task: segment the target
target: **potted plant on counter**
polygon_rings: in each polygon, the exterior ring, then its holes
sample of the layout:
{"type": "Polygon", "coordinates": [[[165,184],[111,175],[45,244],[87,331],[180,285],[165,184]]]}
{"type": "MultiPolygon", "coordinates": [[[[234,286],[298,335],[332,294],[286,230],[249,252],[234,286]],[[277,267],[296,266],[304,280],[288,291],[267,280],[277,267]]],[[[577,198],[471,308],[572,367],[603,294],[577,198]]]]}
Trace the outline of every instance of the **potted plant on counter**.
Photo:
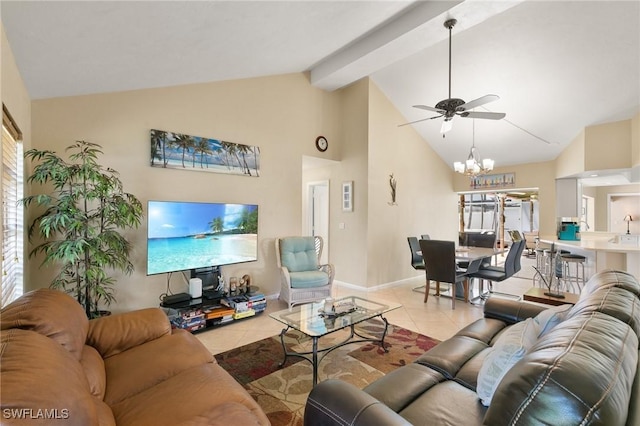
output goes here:
{"type": "Polygon", "coordinates": [[[51,193],[31,195],[21,199],[22,204],[27,208],[33,204],[41,207],[28,229],[29,241],[35,234],[40,238],[39,243],[30,252],[29,257],[40,255],[44,257],[43,266],[57,264],[61,266],[60,272],[55,276],[50,286],[71,293],[83,307],[89,319],[100,315],[100,306],[108,306],[115,300],[114,291],[115,279],[109,275],[109,271],[121,271],[129,275],[135,270],[129,259],[131,245],[119,231],[129,228],[137,228],[141,221],[143,210],[142,205],[136,197],[124,191],[118,172],[110,168],[105,168],[98,163],[98,157],[102,152],[100,145],[84,141],[77,141],[65,149],[69,153],[67,162],[53,151],[32,149],[25,153],[25,157],[34,163],[33,173],[27,179],[27,183],[53,187],[51,193]]]}

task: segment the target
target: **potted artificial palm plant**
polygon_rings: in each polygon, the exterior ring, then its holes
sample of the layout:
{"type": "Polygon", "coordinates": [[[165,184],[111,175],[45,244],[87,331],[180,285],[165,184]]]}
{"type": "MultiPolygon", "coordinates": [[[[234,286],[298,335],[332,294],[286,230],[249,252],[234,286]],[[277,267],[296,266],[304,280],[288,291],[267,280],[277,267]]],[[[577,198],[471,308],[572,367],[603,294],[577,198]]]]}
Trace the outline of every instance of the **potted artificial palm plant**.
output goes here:
{"type": "Polygon", "coordinates": [[[33,204],[44,208],[28,227],[29,241],[36,233],[42,241],[30,251],[30,257],[40,254],[44,256],[42,266],[56,264],[62,268],[54,278],[50,286],[71,293],[83,307],[89,318],[99,316],[100,305],[108,306],[115,300],[114,293],[115,279],[107,273],[116,270],[131,274],[134,268],[129,259],[130,244],[118,230],[137,227],[141,221],[143,209],[139,200],[131,194],[124,192],[122,184],[115,170],[101,166],[97,160],[102,151],[100,145],[84,141],[78,141],[65,149],[69,153],[67,162],[53,151],[31,149],[24,155],[35,164],[33,172],[27,179],[28,184],[52,185],[52,193],[31,195],[20,200],[26,208],[33,204]]]}

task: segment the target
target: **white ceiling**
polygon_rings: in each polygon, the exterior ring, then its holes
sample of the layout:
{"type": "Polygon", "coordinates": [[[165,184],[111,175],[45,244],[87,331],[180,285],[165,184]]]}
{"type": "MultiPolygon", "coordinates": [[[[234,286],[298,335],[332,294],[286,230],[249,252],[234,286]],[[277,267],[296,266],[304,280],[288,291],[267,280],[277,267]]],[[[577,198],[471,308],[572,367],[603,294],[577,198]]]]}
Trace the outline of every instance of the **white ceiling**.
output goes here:
{"type": "MultiPolygon", "coordinates": [[[[498,94],[500,99],[476,110],[506,112],[506,120],[475,120],[475,143],[481,156],[493,158],[498,166],[545,161],[555,158],[585,126],[631,118],[640,108],[640,2],[636,1],[344,1],[31,1],[0,1],[0,14],[19,69],[32,99],[117,91],[310,71],[312,84],[330,91],[369,75],[409,122],[430,116],[429,112],[411,107],[416,104],[434,105],[448,96],[448,32],[442,25],[447,18],[457,18],[452,41],[452,96],[469,101],[486,94],[498,94]]],[[[441,118],[412,125],[447,163],[466,159],[472,140],[472,119],[455,117],[452,131],[443,139],[440,133],[441,118]]]]}

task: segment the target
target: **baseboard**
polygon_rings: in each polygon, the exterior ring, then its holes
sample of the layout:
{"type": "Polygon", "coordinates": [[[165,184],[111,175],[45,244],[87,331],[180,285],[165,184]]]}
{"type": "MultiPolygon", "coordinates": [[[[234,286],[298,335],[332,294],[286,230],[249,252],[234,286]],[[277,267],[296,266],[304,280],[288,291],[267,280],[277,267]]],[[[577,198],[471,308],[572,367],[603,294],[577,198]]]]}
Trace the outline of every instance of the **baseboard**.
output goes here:
{"type": "Polygon", "coordinates": [[[364,290],[369,291],[375,291],[392,288],[414,281],[419,278],[426,279],[425,275],[420,275],[418,276],[412,277],[390,282],[381,284],[371,287],[365,287],[358,285],[338,280],[334,280],[334,285],[338,285],[341,287],[362,291],[364,290]]]}

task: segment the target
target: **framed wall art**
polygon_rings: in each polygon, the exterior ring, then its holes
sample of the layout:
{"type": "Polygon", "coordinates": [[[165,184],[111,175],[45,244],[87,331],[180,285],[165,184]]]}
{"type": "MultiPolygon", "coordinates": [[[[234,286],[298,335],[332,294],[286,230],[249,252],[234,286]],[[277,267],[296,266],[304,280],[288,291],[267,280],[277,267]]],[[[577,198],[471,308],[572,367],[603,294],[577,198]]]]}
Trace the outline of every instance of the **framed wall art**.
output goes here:
{"type": "Polygon", "coordinates": [[[232,174],[255,177],[259,176],[260,147],[234,143],[217,139],[189,135],[161,130],[151,129],[150,133],[151,155],[150,166],[155,167],[232,174]]]}
{"type": "Polygon", "coordinates": [[[470,184],[471,188],[476,189],[490,188],[509,187],[515,187],[515,173],[502,173],[500,174],[490,174],[477,176],[470,178],[470,184]]]}
{"type": "Polygon", "coordinates": [[[353,212],[353,181],[346,181],[348,182],[343,182],[342,187],[342,210],[345,212],[353,212]]]}

